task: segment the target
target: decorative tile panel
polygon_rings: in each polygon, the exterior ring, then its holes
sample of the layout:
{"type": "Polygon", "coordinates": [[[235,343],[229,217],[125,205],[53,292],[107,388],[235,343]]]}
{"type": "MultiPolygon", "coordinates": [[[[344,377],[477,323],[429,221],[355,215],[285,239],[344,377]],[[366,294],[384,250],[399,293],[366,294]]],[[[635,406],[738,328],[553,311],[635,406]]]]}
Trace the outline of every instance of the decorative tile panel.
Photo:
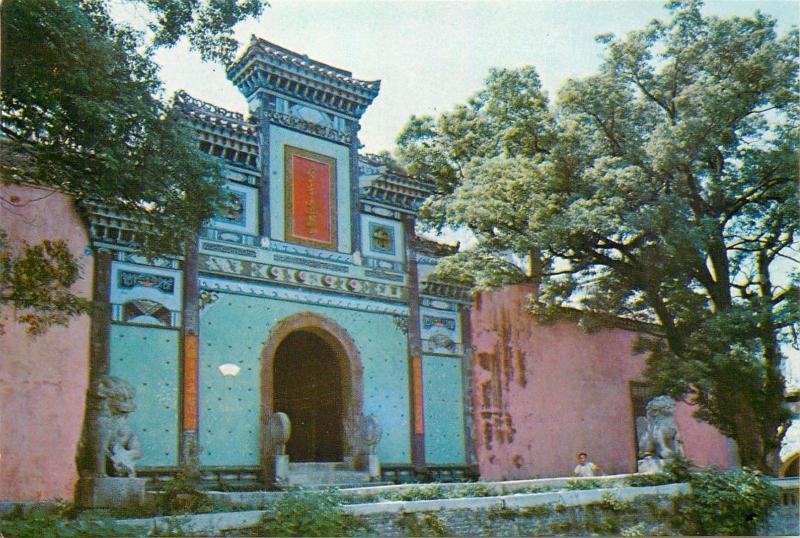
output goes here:
{"type": "Polygon", "coordinates": [[[404,258],[404,240],[402,224],[397,221],[370,215],[361,215],[362,238],[362,249],[366,257],[380,260],[376,263],[382,265],[384,269],[395,269],[394,265],[400,266],[404,258]]]}
{"type": "MultiPolygon", "coordinates": [[[[182,296],[182,276],[180,271],[115,261],[112,264],[112,285],[110,303],[118,305],[124,305],[132,301],[150,301],[161,305],[168,310],[174,312],[179,312],[181,308],[182,296]]],[[[121,312],[115,321],[125,321],[125,317],[121,312]]],[[[145,307],[141,311],[150,310],[149,306],[145,307]]]]}
{"type": "Polygon", "coordinates": [[[199,258],[200,264],[200,271],[208,273],[223,274],[305,288],[310,288],[351,295],[356,295],[383,300],[405,302],[407,295],[407,290],[405,286],[390,283],[376,282],[345,276],[321,273],[315,271],[262,263],[246,260],[241,260],[201,254],[199,258]]]}
{"type": "Polygon", "coordinates": [[[125,270],[119,270],[117,273],[117,284],[119,288],[126,289],[131,289],[139,286],[147,288],[157,288],[161,293],[173,294],[175,289],[175,278],[170,276],[160,275],[144,272],[125,270]]]}
{"type": "Polygon", "coordinates": [[[459,331],[459,323],[455,316],[446,316],[432,311],[427,308],[422,308],[422,319],[421,328],[423,348],[424,352],[429,353],[457,355],[463,353],[463,348],[459,331]]]}
{"type": "Polygon", "coordinates": [[[247,196],[242,192],[229,189],[224,198],[218,213],[214,218],[216,221],[242,226],[246,226],[246,218],[247,196]]]}
{"type": "Polygon", "coordinates": [[[225,185],[226,191],[222,206],[208,225],[223,232],[224,231],[235,232],[253,235],[257,233],[257,189],[229,181],[225,185]]]}
{"type": "Polygon", "coordinates": [[[396,253],[396,246],[394,230],[395,228],[374,222],[370,222],[368,226],[368,236],[370,251],[372,252],[394,256],[396,253]]]}
{"type": "MultiPolygon", "coordinates": [[[[319,293],[312,290],[296,289],[284,286],[275,286],[258,283],[248,283],[212,277],[200,277],[200,286],[206,290],[213,296],[213,292],[221,292],[280,300],[305,304],[323,306],[363,312],[385,313],[401,316],[408,316],[408,306],[401,303],[392,303],[376,301],[365,298],[319,293]]],[[[216,305],[216,301],[206,303],[204,310],[212,310],[216,305]]]]}

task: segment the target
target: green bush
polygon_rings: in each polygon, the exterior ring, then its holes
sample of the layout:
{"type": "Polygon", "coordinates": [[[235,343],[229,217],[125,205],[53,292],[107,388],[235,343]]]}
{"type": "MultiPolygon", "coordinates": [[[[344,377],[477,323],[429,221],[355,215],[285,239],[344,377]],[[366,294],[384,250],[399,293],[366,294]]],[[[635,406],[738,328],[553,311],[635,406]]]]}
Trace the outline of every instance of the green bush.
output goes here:
{"type": "Polygon", "coordinates": [[[648,486],[654,486],[688,481],[690,479],[693,463],[683,456],[677,455],[665,465],[663,471],[656,473],[637,474],[629,477],[624,480],[624,485],[639,487],[648,486]]]}
{"type": "Polygon", "coordinates": [[[43,538],[66,537],[97,537],[130,536],[130,530],[124,527],[119,526],[108,520],[85,517],[75,517],[75,513],[70,505],[60,505],[49,509],[41,508],[32,509],[26,512],[19,507],[0,520],[0,535],[9,538],[43,538]]]}
{"type": "Polygon", "coordinates": [[[580,480],[574,479],[569,481],[565,484],[564,488],[570,490],[575,490],[596,489],[604,487],[603,481],[599,480],[592,479],[580,480]]]}
{"type": "Polygon", "coordinates": [[[693,462],[682,455],[678,454],[668,461],[664,468],[664,472],[667,476],[671,477],[673,482],[684,482],[690,480],[692,468],[695,468],[693,462]]]}
{"type": "Polygon", "coordinates": [[[752,535],[760,524],[764,523],[769,511],[780,499],[779,489],[771,484],[760,472],[745,468],[736,470],[724,471],[709,469],[690,476],[691,493],[675,501],[673,527],[684,535],[752,535]]]}
{"type": "Polygon", "coordinates": [[[386,500],[403,501],[432,500],[445,498],[446,497],[445,489],[438,483],[431,484],[410,488],[395,492],[386,495],[386,500]]]}
{"type": "Polygon", "coordinates": [[[667,473],[659,472],[661,473],[654,473],[640,474],[628,477],[624,480],[624,484],[628,486],[640,487],[655,486],[673,483],[676,481],[674,477],[667,473]]]}
{"type": "Polygon", "coordinates": [[[480,497],[486,497],[496,495],[492,489],[485,484],[477,483],[471,483],[469,484],[459,486],[446,490],[445,494],[446,498],[480,497]]]}
{"type": "Polygon", "coordinates": [[[177,474],[175,479],[166,483],[163,490],[156,498],[154,510],[154,514],[162,515],[209,512],[215,509],[208,496],[199,489],[199,473],[183,468],[177,474]]]}
{"type": "Polygon", "coordinates": [[[292,490],[276,502],[263,518],[260,526],[255,531],[261,536],[358,536],[365,535],[370,531],[360,518],[342,511],[340,500],[334,491],[314,491],[292,490]]]}

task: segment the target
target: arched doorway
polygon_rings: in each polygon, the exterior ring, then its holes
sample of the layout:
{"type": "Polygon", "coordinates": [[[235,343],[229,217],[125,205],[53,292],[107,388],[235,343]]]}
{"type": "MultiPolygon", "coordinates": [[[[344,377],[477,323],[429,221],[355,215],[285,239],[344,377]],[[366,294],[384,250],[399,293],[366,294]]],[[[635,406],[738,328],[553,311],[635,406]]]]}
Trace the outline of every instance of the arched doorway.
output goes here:
{"type": "Polygon", "coordinates": [[[285,450],[292,461],[301,462],[305,461],[322,462],[343,461],[343,392],[341,371],[332,345],[313,332],[298,330],[288,335],[279,345],[276,351],[273,366],[273,411],[286,413],[290,417],[292,433],[285,450]]]}
{"type": "Polygon", "coordinates": [[[292,424],[292,434],[286,448],[291,461],[342,461],[356,464],[364,450],[361,433],[361,422],[363,411],[363,370],[357,346],[346,330],[330,318],[308,311],[295,314],[277,323],[270,332],[261,353],[261,373],[262,415],[261,444],[262,466],[269,476],[273,463],[273,445],[268,437],[267,423],[275,411],[286,411],[292,424]],[[314,410],[315,426],[303,420],[304,409],[311,393],[328,394],[310,401],[318,406],[314,410]],[[333,394],[339,393],[338,402],[333,394]],[[275,405],[289,409],[276,409],[275,405]]]}
{"type": "Polygon", "coordinates": [[[787,458],[781,466],[779,474],[780,477],[796,477],[800,476],[800,453],[794,453],[787,458]]]}

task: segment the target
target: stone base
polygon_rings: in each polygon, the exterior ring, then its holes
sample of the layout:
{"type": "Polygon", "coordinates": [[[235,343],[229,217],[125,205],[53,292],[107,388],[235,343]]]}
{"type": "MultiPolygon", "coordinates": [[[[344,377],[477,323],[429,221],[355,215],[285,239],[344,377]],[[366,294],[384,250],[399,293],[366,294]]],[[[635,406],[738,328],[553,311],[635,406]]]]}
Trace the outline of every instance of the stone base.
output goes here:
{"type": "Polygon", "coordinates": [[[275,464],[275,482],[281,484],[288,483],[289,479],[289,456],[285,454],[279,454],[281,455],[276,455],[274,460],[275,464]]]}
{"type": "Polygon", "coordinates": [[[373,454],[367,455],[367,470],[370,480],[376,481],[381,479],[381,470],[380,461],[378,456],[373,454]]]}
{"type": "Polygon", "coordinates": [[[639,473],[656,473],[661,472],[664,468],[667,462],[666,460],[656,457],[649,456],[638,460],[637,465],[637,469],[639,473]]]}
{"type": "Polygon", "coordinates": [[[147,480],[143,478],[115,477],[90,477],[79,479],[76,488],[76,506],[83,508],[114,508],[143,505],[145,498],[145,485],[147,480]]]}

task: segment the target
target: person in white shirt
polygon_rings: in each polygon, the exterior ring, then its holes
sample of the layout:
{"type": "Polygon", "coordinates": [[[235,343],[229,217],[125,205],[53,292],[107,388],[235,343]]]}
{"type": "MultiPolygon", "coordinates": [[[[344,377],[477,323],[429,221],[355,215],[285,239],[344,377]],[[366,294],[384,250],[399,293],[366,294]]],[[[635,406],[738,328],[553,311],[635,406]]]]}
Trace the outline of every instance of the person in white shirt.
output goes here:
{"type": "Polygon", "coordinates": [[[574,470],[574,475],[581,477],[588,477],[599,476],[602,474],[599,468],[592,462],[588,461],[588,455],[584,452],[578,453],[578,464],[574,470]]]}

